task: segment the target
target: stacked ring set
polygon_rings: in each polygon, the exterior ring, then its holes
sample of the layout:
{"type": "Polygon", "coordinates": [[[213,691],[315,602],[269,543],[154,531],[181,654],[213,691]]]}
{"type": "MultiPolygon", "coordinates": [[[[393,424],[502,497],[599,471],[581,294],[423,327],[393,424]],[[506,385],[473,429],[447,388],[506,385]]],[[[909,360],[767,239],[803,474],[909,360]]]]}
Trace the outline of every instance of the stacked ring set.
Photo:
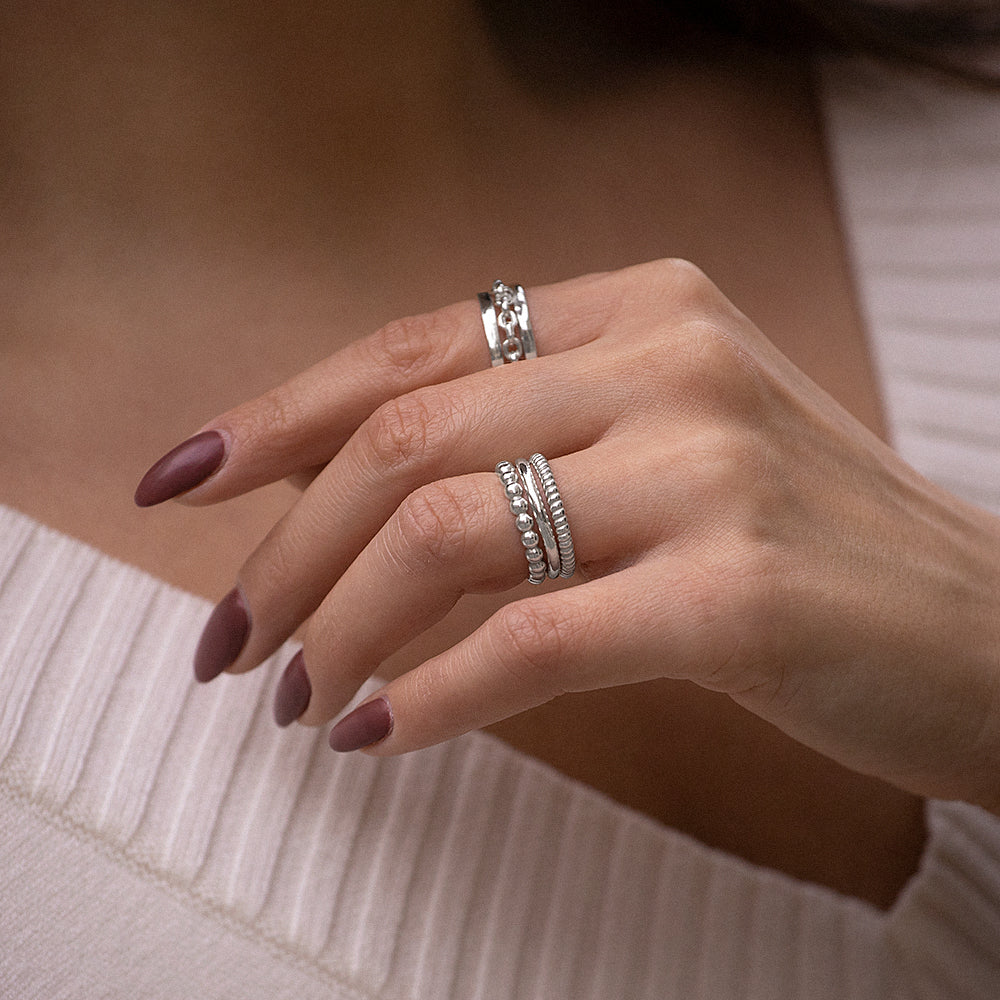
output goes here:
{"type": "Polygon", "coordinates": [[[570,578],[575,570],[575,552],[562,500],[547,461],[541,454],[535,453],[530,460],[519,459],[516,463],[501,461],[496,468],[523,544],[529,572],[528,579],[532,584],[541,584],[547,578],[570,578]]]}

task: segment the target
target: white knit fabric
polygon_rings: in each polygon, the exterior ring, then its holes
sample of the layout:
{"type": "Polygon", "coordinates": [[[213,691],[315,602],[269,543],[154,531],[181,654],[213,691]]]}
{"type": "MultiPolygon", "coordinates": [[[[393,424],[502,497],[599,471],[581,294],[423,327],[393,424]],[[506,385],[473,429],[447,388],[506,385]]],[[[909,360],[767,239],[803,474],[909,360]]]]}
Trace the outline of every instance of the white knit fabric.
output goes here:
{"type": "MultiPolygon", "coordinates": [[[[269,712],[276,667],[290,650],[255,675],[198,686],[189,680],[191,657],[208,605],[10,511],[0,507],[0,998],[332,998],[336,1000],[445,1000],[449,998],[730,1000],[994,997],[1000,982],[1000,823],[967,805],[929,805],[930,838],[921,869],[890,914],[717,853],[633,813],[481,734],[392,761],[332,754],[321,733],[275,729],[269,712]]],[[[862,290],[897,440],[909,460],[964,495],[1000,510],[1000,192],[987,181],[1000,175],[1000,116],[996,100],[895,85],[876,104],[841,85],[835,68],[828,82],[834,155],[862,290]]]]}
{"type": "Polygon", "coordinates": [[[848,65],[833,64],[826,75],[832,162],[839,180],[842,213],[850,241],[857,282],[872,339],[895,446],[921,472],[973,503],[1000,514],[1000,95],[932,85],[848,65]]]}
{"type": "Polygon", "coordinates": [[[209,608],[193,598],[0,507],[0,686],[5,694],[0,721],[0,826],[2,837],[0,991],[3,997],[184,996],[399,998],[771,997],[795,983],[795,996],[819,996],[833,982],[840,996],[880,996],[879,920],[870,908],[716,854],[620,807],[480,734],[393,761],[333,754],[313,730],[278,731],[269,717],[274,664],[255,675],[198,686],[188,680],[191,651],[209,608]]]}

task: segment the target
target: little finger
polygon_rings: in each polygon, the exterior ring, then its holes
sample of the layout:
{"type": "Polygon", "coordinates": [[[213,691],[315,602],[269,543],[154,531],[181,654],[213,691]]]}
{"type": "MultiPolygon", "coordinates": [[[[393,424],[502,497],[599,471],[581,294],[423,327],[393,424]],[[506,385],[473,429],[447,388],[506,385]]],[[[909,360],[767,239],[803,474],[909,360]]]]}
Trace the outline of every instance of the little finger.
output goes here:
{"type": "MultiPolygon", "coordinates": [[[[303,651],[311,697],[303,723],[322,723],[335,715],[383,661],[447,614],[462,595],[512,589],[527,579],[529,560],[546,561],[530,515],[519,526],[516,513],[528,506],[524,497],[509,498],[497,474],[472,474],[433,483],[412,493],[336,584],[310,621],[303,651]]],[[[573,545],[603,567],[633,556],[640,543],[634,528],[625,520],[608,515],[618,501],[628,503],[628,493],[613,474],[598,480],[588,473],[595,461],[588,451],[552,462],[553,481],[573,499],[563,509],[573,545]]],[[[302,704],[302,698],[289,698],[287,685],[303,689],[299,663],[277,694],[276,705],[302,704]]]]}
{"type": "Polygon", "coordinates": [[[431,746],[546,703],[561,694],[647,680],[670,672],[672,642],[681,661],[692,655],[692,638],[681,614],[672,621],[647,562],[575,587],[539,594],[505,606],[470,637],[385,686],[337,724],[329,735],[331,748],[344,752],[368,747],[370,753],[389,756],[431,746]]]}

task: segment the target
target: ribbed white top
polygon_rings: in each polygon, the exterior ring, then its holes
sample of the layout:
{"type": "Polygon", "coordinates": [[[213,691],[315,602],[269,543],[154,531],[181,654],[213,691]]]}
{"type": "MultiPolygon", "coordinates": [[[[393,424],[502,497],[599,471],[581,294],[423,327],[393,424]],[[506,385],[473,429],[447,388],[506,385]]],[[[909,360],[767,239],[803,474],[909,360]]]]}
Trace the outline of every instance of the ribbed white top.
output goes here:
{"type": "Polygon", "coordinates": [[[839,180],[842,210],[897,450],[924,474],[972,502],[1000,514],[1000,95],[939,86],[848,65],[833,64],[826,76],[832,161],[839,180]]]}
{"type": "Polygon", "coordinates": [[[736,861],[661,828],[481,734],[396,760],[334,755],[315,731],[276,729],[269,715],[274,664],[254,675],[200,687],[188,681],[190,654],[209,607],[196,599],[0,507],[0,687],[5,693],[0,720],[0,827],[3,831],[0,996],[21,998],[75,996],[223,996],[268,996],[384,998],[774,997],[795,983],[794,995],[879,996],[878,915],[865,906],[736,861]]]}
{"type": "MultiPolygon", "coordinates": [[[[891,914],[729,858],[641,817],[481,734],[393,761],[332,754],[322,735],[296,727],[279,732],[269,716],[276,661],[251,676],[199,686],[188,680],[191,653],[209,608],[199,601],[6,508],[0,512],[0,997],[33,1000],[86,997],[392,1000],[618,998],[705,1000],[798,998],[993,997],[1000,978],[1000,824],[970,806],[931,804],[930,840],[921,870],[891,914]]],[[[996,102],[934,95],[927,110],[967,139],[906,183],[922,118],[875,119],[840,93],[831,111],[838,169],[894,429],[907,457],[958,491],[996,506],[1000,481],[1000,425],[995,404],[1000,341],[993,324],[1000,293],[999,251],[997,191],[967,187],[964,178],[984,169],[978,153],[1000,134],[996,102]],[[957,223],[968,217],[979,244],[973,253],[957,223]],[[956,120],[967,114],[981,122],[959,130],[956,120]]]]}

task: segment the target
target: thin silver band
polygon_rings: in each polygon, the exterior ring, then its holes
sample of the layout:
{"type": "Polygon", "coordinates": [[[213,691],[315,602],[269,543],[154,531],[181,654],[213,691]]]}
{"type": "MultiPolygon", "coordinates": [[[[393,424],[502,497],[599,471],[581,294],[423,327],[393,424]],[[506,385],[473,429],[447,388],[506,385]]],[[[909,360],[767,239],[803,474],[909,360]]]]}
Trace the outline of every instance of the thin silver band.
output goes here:
{"type": "Polygon", "coordinates": [[[560,576],[567,579],[573,575],[576,565],[575,550],[564,505],[548,461],[539,453],[535,453],[529,461],[541,481],[556,537],[560,563],[560,576]]]}
{"type": "Polygon", "coordinates": [[[526,492],[535,520],[537,532],[541,540],[547,563],[547,575],[552,580],[560,575],[561,564],[556,534],[543,494],[543,488],[540,477],[536,480],[536,470],[526,459],[518,459],[515,465],[526,492]]]}
{"type": "Polygon", "coordinates": [[[523,357],[528,360],[537,358],[537,349],[524,288],[518,283],[513,289],[515,298],[515,312],[518,322],[523,353],[523,357]]]}
{"type": "Polygon", "coordinates": [[[491,291],[477,294],[492,367],[498,367],[504,364],[537,357],[537,349],[524,290],[521,285],[509,286],[498,280],[494,282],[491,291]]]}

